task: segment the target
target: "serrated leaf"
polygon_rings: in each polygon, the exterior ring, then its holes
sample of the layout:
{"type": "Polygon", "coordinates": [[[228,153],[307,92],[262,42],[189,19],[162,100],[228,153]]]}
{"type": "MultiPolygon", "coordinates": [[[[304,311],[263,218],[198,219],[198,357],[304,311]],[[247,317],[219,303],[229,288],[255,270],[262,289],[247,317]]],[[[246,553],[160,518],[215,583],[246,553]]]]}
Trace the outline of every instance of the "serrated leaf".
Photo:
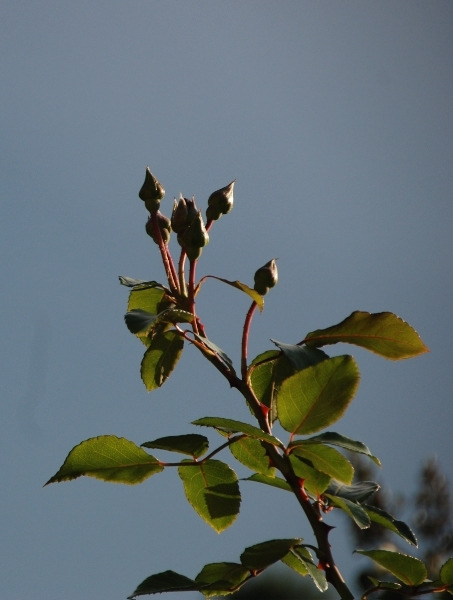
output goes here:
{"type": "Polygon", "coordinates": [[[249,481],[261,483],[287,491],[291,491],[291,487],[289,485],[284,479],[277,477],[273,477],[257,473],[245,478],[245,481],[249,481]]]}
{"type": "Polygon", "coordinates": [[[271,467],[269,463],[269,458],[260,441],[253,438],[243,437],[229,446],[230,451],[235,458],[243,465],[256,472],[271,476],[275,472],[275,468],[271,467]]]}
{"type": "Polygon", "coordinates": [[[185,435],[161,437],[161,438],[141,444],[142,447],[158,449],[190,455],[197,458],[203,455],[207,450],[209,446],[209,442],[206,437],[198,434],[185,434],[185,435]]]}
{"type": "Polygon", "coordinates": [[[319,442],[325,444],[337,446],[352,452],[366,455],[379,466],[382,466],[379,460],[376,456],[372,455],[368,447],[360,441],[355,440],[334,432],[325,432],[312,437],[306,440],[293,442],[290,446],[308,443],[311,442],[319,442]]]}
{"type": "Polygon", "coordinates": [[[396,519],[385,511],[374,506],[363,504],[362,506],[372,521],[387,529],[391,530],[412,545],[417,546],[417,540],[414,534],[407,524],[402,521],[396,519]]]}
{"type": "Polygon", "coordinates": [[[411,586],[421,585],[427,577],[427,571],[426,567],[422,561],[414,557],[397,552],[384,550],[356,550],[356,552],[370,558],[405,584],[411,586]]]}
{"type": "Polygon", "coordinates": [[[394,360],[413,357],[428,352],[427,348],[416,331],[406,322],[391,312],[371,313],[360,311],[355,311],[340,323],[331,327],[314,331],[308,334],[303,342],[308,346],[317,347],[340,342],[353,344],[365,348],[386,358],[394,360]]]}
{"type": "Polygon", "coordinates": [[[302,443],[292,447],[292,453],[303,459],[311,465],[315,469],[337,480],[347,484],[351,484],[354,473],[354,468],[348,459],[335,449],[322,444],[310,443],[302,443]]]}
{"type": "Polygon", "coordinates": [[[453,586],[453,557],[447,560],[442,566],[440,570],[440,579],[444,585],[453,586]]]}
{"type": "Polygon", "coordinates": [[[218,595],[227,595],[239,589],[244,582],[250,577],[250,572],[243,565],[236,563],[223,562],[219,563],[212,563],[205,565],[196,578],[196,582],[200,585],[200,591],[207,597],[218,595]]]}
{"type": "Polygon", "coordinates": [[[324,493],[344,498],[351,501],[360,503],[376,492],[381,487],[377,483],[370,481],[364,481],[350,485],[346,485],[336,481],[331,481],[324,493]]]}
{"type": "Polygon", "coordinates": [[[166,592],[187,591],[199,591],[200,587],[195,581],[190,579],[171,570],[167,570],[167,571],[149,576],[138,586],[132,595],[127,598],[131,600],[136,597],[142,595],[154,594],[166,592]]]}
{"type": "Polygon", "coordinates": [[[190,504],[203,520],[218,532],[225,530],[234,522],[239,512],[241,498],[236,474],[228,465],[220,461],[210,459],[195,465],[190,461],[188,466],[178,466],[178,473],[183,483],[186,496],[190,504]]]}
{"type": "Polygon", "coordinates": [[[163,470],[158,460],[127,439],[109,435],[104,435],[86,440],[77,445],[70,451],[61,468],[46,484],[72,480],[81,476],[88,476],[113,483],[135,484],[140,483],[149,477],[163,470]]]}
{"type": "Polygon", "coordinates": [[[162,309],[167,307],[161,305],[165,295],[165,293],[163,289],[156,287],[148,287],[150,288],[138,289],[134,289],[130,292],[128,301],[127,310],[129,312],[133,310],[140,309],[148,312],[152,314],[157,315],[162,309]]]}
{"type": "Polygon", "coordinates": [[[330,499],[332,505],[344,511],[356,524],[360,529],[365,529],[369,528],[371,523],[370,518],[367,513],[360,505],[345,498],[328,494],[329,493],[325,493],[325,496],[330,499]]]}
{"type": "Polygon", "coordinates": [[[307,549],[302,546],[297,546],[291,550],[291,552],[281,561],[283,562],[301,574],[303,574],[303,569],[305,569],[307,573],[311,578],[316,586],[321,592],[326,592],[328,585],[326,578],[325,573],[322,569],[318,569],[317,565],[313,561],[307,549]],[[302,565],[299,572],[297,563],[295,563],[293,559],[297,560],[302,565]]]}
{"type": "Polygon", "coordinates": [[[359,370],[352,356],[338,356],[321,362],[296,373],[284,381],[281,385],[277,400],[278,418],[283,428],[295,435],[315,433],[337,421],[344,413],[354,396],[359,382],[359,370]]]}
{"type": "Polygon", "coordinates": [[[282,559],[291,549],[299,544],[303,540],[296,538],[291,539],[277,539],[263,542],[246,548],[240,557],[241,562],[244,566],[252,571],[258,571],[266,568],[282,559]]]}
{"type": "Polygon", "coordinates": [[[244,284],[239,281],[232,281],[222,278],[215,276],[210,275],[206,277],[216,279],[238,289],[248,295],[257,305],[261,313],[264,307],[264,297],[255,290],[244,284]]]}
{"type": "Polygon", "coordinates": [[[328,486],[331,479],[329,476],[313,468],[295,455],[291,454],[290,459],[295,474],[300,478],[304,480],[304,486],[307,492],[308,492],[317,499],[324,493],[328,486]]]}
{"type": "Polygon", "coordinates": [[[231,419],[219,417],[204,417],[191,422],[195,425],[211,427],[229,434],[234,433],[243,433],[250,437],[271,443],[276,446],[281,447],[283,446],[281,441],[277,438],[264,432],[260,429],[252,425],[239,421],[231,419]]]}
{"type": "Polygon", "coordinates": [[[161,386],[171,374],[179,359],[183,350],[184,341],[178,333],[174,331],[167,331],[163,332],[156,332],[152,338],[149,346],[145,353],[141,363],[141,376],[147,390],[151,391],[161,386]]]}
{"type": "Polygon", "coordinates": [[[207,338],[197,334],[194,334],[195,338],[200,342],[204,344],[211,352],[219,356],[224,363],[225,363],[234,375],[235,372],[233,362],[225,352],[215,344],[207,338]]]}
{"type": "Polygon", "coordinates": [[[298,345],[294,345],[282,343],[272,339],[270,340],[279,348],[292,364],[296,370],[301,370],[309,366],[312,366],[330,357],[324,352],[318,348],[298,345]]]}

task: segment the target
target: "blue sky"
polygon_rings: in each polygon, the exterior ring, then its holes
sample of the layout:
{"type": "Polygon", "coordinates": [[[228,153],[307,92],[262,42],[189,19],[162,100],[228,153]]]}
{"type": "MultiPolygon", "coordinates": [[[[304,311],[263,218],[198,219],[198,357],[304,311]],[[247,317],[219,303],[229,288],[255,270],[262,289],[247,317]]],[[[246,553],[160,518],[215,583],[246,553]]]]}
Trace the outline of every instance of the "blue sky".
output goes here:
{"type": "MultiPolygon", "coordinates": [[[[269,338],[296,343],[310,330],[333,325],[355,310],[392,311],[413,324],[432,352],[414,360],[393,363],[353,348],[332,348],[331,354],[349,351],[357,358],[363,375],[358,396],[335,430],[365,442],[383,462],[382,481],[397,491],[412,492],[422,459],[434,455],[451,480],[452,369],[453,159],[453,4],[441,1],[319,2],[116,2],[14,1],[0,5],[1,92],[0,187],[2,277],[1,354],[3,396],[0,443],[3,480],[0,594],[10,600],[124,598],[148,574],[169,568],[193,577],[207,561],[236,560],[245,546],[274,537],[310,536],[291,497],[244,482],[242,511],[235,526],[219,536],[200,521],[184,499],[177,473],[168,470],[137,487],[109,485],[89,479],[42,488],[73,446],[84,439],[109,432],[140,443],[164,435],[191,432],[190,421],[208,414],[250,419],[238,396],[188,347],[174,376],[161,390],[148,395],[138,377],[142,348],[122,323],[128,292],[118,284],[118,274],[147,279],[164,277],[155,249],[143,230],[147,215],[137,195],[147,164],[167,189],[165,211],[180,192],[203,207],[210,192],[237,178],[234,211],[216,225],[198,271],[251,283],[255,269],[277,255],[280,280],[252,325],[250,356],[272,347],[269,338]]],[[[197,305],[213,340],[237,361],[241,326],[248,303],[239,293],[210,281],[197,305]]],[[[342,552],[344,566],[349,570],[349,553],[342,552]]],[[[342,538],[340,530],[331,538],[334,545],[342,538]]]]}

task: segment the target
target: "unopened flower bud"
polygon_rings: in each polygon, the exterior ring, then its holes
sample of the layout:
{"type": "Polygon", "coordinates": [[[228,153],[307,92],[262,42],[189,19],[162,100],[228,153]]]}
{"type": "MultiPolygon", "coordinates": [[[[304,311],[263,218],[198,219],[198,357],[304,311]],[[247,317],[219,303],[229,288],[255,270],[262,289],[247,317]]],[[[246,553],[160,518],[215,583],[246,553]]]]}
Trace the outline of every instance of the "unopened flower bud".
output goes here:
{"type": "MultiPolygon", "coordinates": [[[[163,241],[166,245],[170,238],[171,228],[171,224],[170,219],[158,211],[156,216],[157,218],[157,222],[161,235],[163,241]]],[[[152,221],[152,217],[150,217],[146,224],[146,232],[153,240],[157,244],[159,243],[158,239],[155,233],[152,221]]]]}
{"type": "MultiPolygon", "coordinates": [[[[194,260],[195,259],[190,257],[196,254],[194,251],[202,248],[209,243],[209,236],[202,219],[200,211],[199,210],[189,226],[182,235],[183,245],[190,260],[194,260]]],[[[198,258],[201,253],[194,257],[198,258]]]]}
{"type": "Polygon", "coordinates": [[[139,192],[140,199],[144,201],[147,209],[150,213],[155,212],[159,209],[160,201],[165,196],[165,191],[163,187],[147,167],[146,169],[145,180],[139,192]]]}
{"type": "Polygon", "coordinates": [[[208,207],[206,211],[206,216],[208,221],[213,221],[219,219],[221,215],[230,212],[233,206],[233,193],[235,181],[234,179],[230,184],[212,193],[208,199],[208,207]]]}
{"type": "Polygon", "coordinates": [[[171,218],[171,224],[173,231],[178,234],[184,230],[187,225],[188,209],[184,198],[181,197],[179,201],[174,200],[174,205],[171,218]]]}
{"type": "Polygon", "coordinates": [[[262,267],[257,270],[254,276],[254,281],[255,283],[254,288],[259,294],[264,295],[268,292],[270,288],[274,287],[278,281],[278,274],[276,262],[276,259],[272,259],[262,267]]]}

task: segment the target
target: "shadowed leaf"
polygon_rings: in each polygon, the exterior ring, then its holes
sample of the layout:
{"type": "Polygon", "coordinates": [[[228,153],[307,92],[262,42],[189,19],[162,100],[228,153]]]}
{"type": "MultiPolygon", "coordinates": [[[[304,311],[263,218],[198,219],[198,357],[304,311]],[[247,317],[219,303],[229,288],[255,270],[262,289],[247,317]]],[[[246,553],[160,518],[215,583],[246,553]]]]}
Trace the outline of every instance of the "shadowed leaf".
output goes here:
{"type": "Polygon", "coordinates": [[[427,577],[427,569],[423,562],[417,558],[396,552],[384,550],[371,550],[367,551],[361,550],[357,550],[356,552],[370,558],[405,584],[411,586],[421,585],[427,577]]]}
{"type": "Polygon", "coordinates": [[[177,363],[183,350],[184,342],[183,338],[174,331],[167,331],[165,332],[157,332],[152,338],[149,346],[145,353],[141,363],[141,376],[147,390],[151,391],[163,385],[163,384],[170,375],[177,363]]]}
{"type": "Polygon", "coordinates": [[[146,442],[140,445],[143,447],[154,449],[158,449],[190,455],[197,458],[204,454],[207,450],[209,446],[208,439],[204,436],[197,434],[185,434],[187,435],[171,436],[162,437],[152,441],[146,442]]]}

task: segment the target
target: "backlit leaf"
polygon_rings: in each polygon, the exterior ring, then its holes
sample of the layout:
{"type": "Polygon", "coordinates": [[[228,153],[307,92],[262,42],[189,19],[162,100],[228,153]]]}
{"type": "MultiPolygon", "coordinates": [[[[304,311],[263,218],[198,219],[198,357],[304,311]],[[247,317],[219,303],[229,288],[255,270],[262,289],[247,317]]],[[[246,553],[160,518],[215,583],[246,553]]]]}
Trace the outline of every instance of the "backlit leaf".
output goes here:
{"type": "Polygon", "coordinates": [[[111,435],[105,435],[85,440],[71,450],[60,469],[46,484],[71,480],[84,475],[110,482],[129,484],[135,484],[140,483],[149,477],[164,470],[159,461],[129,440],[111,435]]]}
{"type": "Polygon", "coordinates": [[[355,344],[390,359],[395,360],[417,356],[428,351],[418,333],[406,322],[391,312],[371,313],[360,311],[356,311],[340,323],[331,327],[314,331],[308,334],[303,342],[309,347],[317,347],[340,342],[355,344]]]}
{"type": "Polygon", "coordinates": [[[155,440],[144,443],[140,445],[147,448],[158,449],[190,455],[197,458],[204,454],[207,450],[209,446],[208,439],[204,436],[197,434],[185,434],[187,435],[171,436],[162,437],[155,440]]]}
{"type": "Polygon", "coordinates": [[[371,520],[379,525],[392,531],[404,539],[409,543],[417,547],[417,540],[414,534],[406,523],[396,519],[383,510],[376,507],[363,504],[363,506],[371,520]]]}
{"type": "Polygon", "coordinates": [[[196,578],[196,582],[200,585],[200,590],[207,597],[230,594],[239,588],[250,576],[250,571],[242,565],[237,563],[222,562],[220,563],[212,563],[205,565],[196,578]]]}
{"type": "Polygon", "coordinates": [[[453,586],[453,557],[447,560],[442,566],[440,570],[440,579],[444,585],[453,586]]]}
{"type": "Polygon", "coordinates": [[[243,437],[229,446],[230,451],[237,460],[250,469],[259,473],[270,475],[275,472],[275,468],[271,467],[269,463],[269,458],[260,441],[256,439],[247,437],[243,437]]]}
{"type": "Polygon", "coordinates": [[[219,417],[203,417],[192,422],[192,424],[202,426],[212,427],[229,434],[232,433],[243,433],[250,437],[271,443],[271,444],[282,447],[282,442],[275,437],[262,431],[262,430],[252,425],[231,419],[219,417]]]}
{"type": "Polygon", "coordinates": [[[358,504],[347,499],[338,496],[334,496],[327,493],[326,492],[325,496],[330,499],[332,505],[343,510],[357,525],[361,529],[366,529],[370,527],[371,522],[370,518],[365,510],[358,504]]]}
{"type": "Polygon", "coordinates": [[[260,311],[262,311],[264,306],[264,299],[262,295],[252,288],[244,284],[239,281],[232,281],[215,276],[209,275],[207,277],[219,280],[229,285],[238,289],[246,294],[254,301],[255,301],[260,311]]]}
{"type": "Polygon", "coordinates": [[[275,477],[269,476],[262,474],[257,473],[252,475],[244,479],[247,481],[251,481],[261,483],[287,491],[291,491],[291,488],[287,482],[283,479],[279,477],[275,477]]]}
{"type": "Polygon", "coordinates": [[[292,447],[292,452],[309,463],[315,469],[330,476],[335,479],[344,483],[351,484],[354,473],[354,468],[348,459],[335,449],[322,444],[310,443],[302,442],[302,444],[292,447]]]}
{"type": "Polygon", "coordinates": [[[293,547],[298,545],[303,540],[299,539],[276,539],[274,540],[266,541],[249,547],[245,549],[240,558],[243,565],[250,570],[261,570],[282,559],[293,547]]]}
{"type": "Polygon", "coordinates": [[[278,418],[284,429],[294,434],[311,434],[325,428],[337,421],[343,414],[354,396],[359,382],[359,370],[352,356],[338,356],[321,362],[296,373],[282,383],[277,399],[278,418]]]}
{"type": "Polygon", "coordinates": [[[172,331],[156,332],[152,338],[149,346],[145,353],[141,363],[141,377],[148,391],[151,391],[163,385],[163,384],[170,375],[177,363],[181,355],[184,344],[183,338],[175,331],[171,330],[172,331]]]}
{"type": "Polygon", "coordinates": [[[194,465],[190,460],[188,466],[178,466],[178,473],[183,483],[186,496],[189,502],[199,516],[218,532],[223,531],[234,522],[239,512],[240,504],[240,494],[237,477],[233,470],[226,464],[217,460],[207,460],[194,465]]]}
{"type": "Polygon", "coordinates": [[[166,293],[161,288],[153,287],[149,288],[141,289],[134,289],[130,292],[128,301],[127,310],[129,312],[136,309],[143,310],[155,315],[162,311],[161,303],[166,293]]]}
{"type": "Polygon", "coordinates": [[[214,354],[218,355],[233,373],[235,373],[233,362],[225,352],[215,344],[207,338],[197,334],[194,334],[196,339],[201,342],[214,354]]]}
{"type": "Polygon", "coordinates": [[[164,572],[152,575],[145,579],[136,589],[132,595],[127,598],[131,600],[136,597],[142,595],[154,594],[166,592],[187,591],[197,591],[200,589],[200,585],[196,582],[171,570],[169,570],[164,572]]]}
{"type": "Polygon", "coordinates": [[[370,550],[368,551],[360,550],[355,551],[370,558],[405,584],[409,586],[414,586],[422,584],[427,576],[427,571],[426,567],[422,561],[414,557],[397,552],[384,550],[370,550]]]}
{"type": "Polygon", "coordinates": [[[319,442],[325,444],[337,446],[345,449],[349,451],[366,455],[379,466],[381,465],[379,459],[372,454],[367,446],[361,442],[342,435],[335,432],[325,432],[305,440],[292,442],[294,443],[289,446],[303,444],[311,442],[319,442]]]}
{"type": "Polygon", "coordinates": [[[304,484],[306,491],[310,493],[313,497],[317,498],[323,494],[329,485],[331,477],[313,468],[293,454],[290,454],[290,460],[295,474],[300,478],[304,480],[304,484]]]}
{"type": "Polygon", "coordinates": [[[314,563],[308,550],[302,546],[296,546],[281,561],[286,564],[301,575],[308,574],[311,578],[316,586],[321,592],[325,592],[327,590],[328,586],[324,570],[318,568],[318,566],[314,563]]]}

